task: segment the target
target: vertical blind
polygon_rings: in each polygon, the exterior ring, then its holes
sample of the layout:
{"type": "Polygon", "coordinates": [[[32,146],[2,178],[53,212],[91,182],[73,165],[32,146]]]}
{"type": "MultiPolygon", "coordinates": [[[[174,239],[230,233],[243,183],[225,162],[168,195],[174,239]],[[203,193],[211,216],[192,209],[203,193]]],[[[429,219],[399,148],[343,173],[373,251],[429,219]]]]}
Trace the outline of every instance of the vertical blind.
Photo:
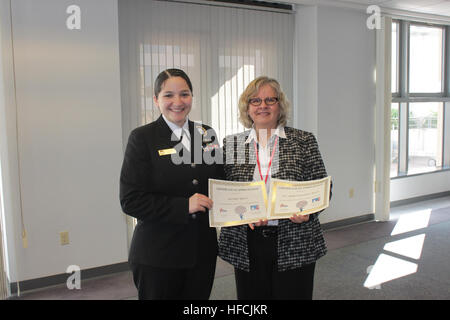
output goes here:
{"type": "Polygon", "coordinates": [[[124,142],[132,128],[155,120],[160,113],[153,103],[153,84],[156,77],[160,72],[168,68],[181,68],[188,74],[193,84],[194,103],[189,119],[211,125],[217,132],[221,141],[227,135],[245,130],[238,120],[238,98],[249,82],[258,76],[265,75],[275,78],[279,81],[288,98],[292,100],[294,16],[288,12],[273,12],[254,9],[225,7],[205,4],[185,3],[166,1],[132,0],[119,0],[119,28],[123,125],[124,142]]]}

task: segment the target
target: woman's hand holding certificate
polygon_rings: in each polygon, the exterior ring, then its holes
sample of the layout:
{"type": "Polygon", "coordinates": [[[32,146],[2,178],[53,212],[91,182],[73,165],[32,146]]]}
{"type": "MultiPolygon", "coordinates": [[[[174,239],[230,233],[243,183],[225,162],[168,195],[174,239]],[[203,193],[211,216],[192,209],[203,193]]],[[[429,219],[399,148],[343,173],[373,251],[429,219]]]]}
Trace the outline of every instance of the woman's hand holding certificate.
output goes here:
{"type": "Polygon", "coordinates": [[[309,215],[294,214],[293,216],[289,218],[292,222],[296,223],[300,223],[307,222],[309,219],[309,215]]]}
{"type": "Polygon", "coordinates": [[[237,182],[209,179],[209,196],[213,201],[213,207],[210,211],[210,227],[223,227],[255,223],[259,224],[262,221],[273,219],[277,219],[290,218],[292,222],[301,223],[309,220],[308,215],[323,210],[329,206],[330,181],[330,176],[326,178],[312,181],[290,181],[275,179],[271,179],[271,190],[268,200],[264,181],[252,182],[237,182]]]}

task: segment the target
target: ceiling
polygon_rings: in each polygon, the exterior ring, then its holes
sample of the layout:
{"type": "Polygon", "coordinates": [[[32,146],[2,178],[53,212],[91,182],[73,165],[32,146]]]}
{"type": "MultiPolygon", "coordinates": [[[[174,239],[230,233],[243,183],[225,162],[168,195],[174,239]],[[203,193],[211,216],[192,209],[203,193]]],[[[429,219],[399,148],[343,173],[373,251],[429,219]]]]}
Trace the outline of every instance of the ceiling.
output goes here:
{"type": "Polygon", "coordinates": [[[449,17],[450,22],[450,0],[334,0],[330,1],[316,0],[294,0],[290,2],[302,4],[308,4],[333,3],[340,3],[343,5],[354,5],[362,7],[372,5],[377,5],[381,8],[389,9],[394,10],[401,10],[410,11],[418,13],[430,14],[449,17]]]}

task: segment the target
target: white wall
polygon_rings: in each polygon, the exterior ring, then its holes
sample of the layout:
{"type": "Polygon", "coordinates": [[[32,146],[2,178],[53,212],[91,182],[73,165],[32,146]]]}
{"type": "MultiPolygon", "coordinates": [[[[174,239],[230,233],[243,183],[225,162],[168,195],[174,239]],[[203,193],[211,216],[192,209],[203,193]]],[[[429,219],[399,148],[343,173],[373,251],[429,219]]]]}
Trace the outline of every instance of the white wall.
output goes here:
{"type": "Polygon", "coordinates": [[[444,172],[439,172],[414,176],[391,180],[390,201],[396,201],[407,199],[450,191],[450,171],[442,171],[444,172]]]}
{"type": "Polygon", "coordinates": [[[333,177],[333,197],[329,208],[321,216],[321,223],[355,217],[373,212],[374,127],[375,85],[374,81],[375,55],[375,32],[366,28],[366,15],[362,12],[350,9],[325,7],[298,7],[298,18],[306,19],[310,24],[298,23],[300,39],[296,39],[301,51],[317,51],[317,61],[303,61],[298,61],[300,82],[314,88],[315,84],[308,83],[301,71],[307,71],[311,81],[317,81],[317,92],[309,91],[299,96],[300,111],[297,117],[298,127],[314,132],[315,126],[320,149],[328,172],[333,177]],[[353,198],[348,197],[350,188],[355,189],[353,198]],[[317,100],[317,105],[308,110],[310,103],[314,104],[317,100]],[[304,111],[306,116],[306,121],[301,117],[304,111]],[[317,50],[312,47],[316,42],[317,50]],[[304,42],[306,48],[300,48],[304,42]],[[314,109],[317,115],[311,114],[314,109]],[[314,64],[318,65],[314,71],[314,64]]]}
{"type": "MultiPolygon", "coordinates": [[[[127,261],[127,239],[125,218],[120,208],[118,194],[120,168],[123,156],[122,145],[117,0],[75,1],[51,0],[24,0],[12,2],[12,13],[17,102],[17,114],[18,152],[20,176],[21,205],[28,238],[28,248],[22,248],[20,234],[20,212],[15,212],[14,237],[16,245],[18,280],[24,280],[64,273],[69,265],[75,264],[84,269],[127,261]],[[81,30],[67,30],[66,25],[66,7],[75,3],[81,7],[81,30]],[[60,231],[69,231],[70,244],[62,247],[59,242],[60,231]]],[[[9,136],[12,143],[15,137],[9,136]]]]}
{"type": "Polygon", "coordinates": [[[15,228],[20,221],[20,197],[19,174],[17,152],[16,114],[14,88],[13,56],[12,51],[10,9],[10,0],[0,0],[0,172],[1,176],[0,185],[0,192],[2,192],[0,204],[0,211],[3,221],[3,229],[8,231],[3,233],[3,244],[7,261],[6,268],[7,275],[14,281],[17,277],[16,258],[15,254],[17,250],[21,245],[20,236],[20,229],[15,228]]]}
{"type": "Polygon", "coordinates": [[[318,27],[317,16],[317,6],[298,6],[295,21],[294,58],[294,88],[293,113],[293,121],[294,127],[313,133],[317,136],[318,126],[318,38],[317,31],[318,27]]]}

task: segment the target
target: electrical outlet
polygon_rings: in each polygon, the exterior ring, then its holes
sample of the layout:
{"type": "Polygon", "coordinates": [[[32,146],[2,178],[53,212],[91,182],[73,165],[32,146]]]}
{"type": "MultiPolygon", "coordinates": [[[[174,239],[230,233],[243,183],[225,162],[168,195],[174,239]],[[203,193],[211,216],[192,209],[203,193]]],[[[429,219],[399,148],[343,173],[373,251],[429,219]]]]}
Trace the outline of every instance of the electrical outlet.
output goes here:
{"type": "Polygon", "coordinates": [[[349,198],[353,198],[354,196],[354,188],[351,188],[349,191],[349,198]]]}
{"type": "Polygon", "coordinates": [[[60,241],[61,245],[68,245],[69,243],[69,235],[68,231],[63,231],[65,232],[60,232],[60,241]]]}

